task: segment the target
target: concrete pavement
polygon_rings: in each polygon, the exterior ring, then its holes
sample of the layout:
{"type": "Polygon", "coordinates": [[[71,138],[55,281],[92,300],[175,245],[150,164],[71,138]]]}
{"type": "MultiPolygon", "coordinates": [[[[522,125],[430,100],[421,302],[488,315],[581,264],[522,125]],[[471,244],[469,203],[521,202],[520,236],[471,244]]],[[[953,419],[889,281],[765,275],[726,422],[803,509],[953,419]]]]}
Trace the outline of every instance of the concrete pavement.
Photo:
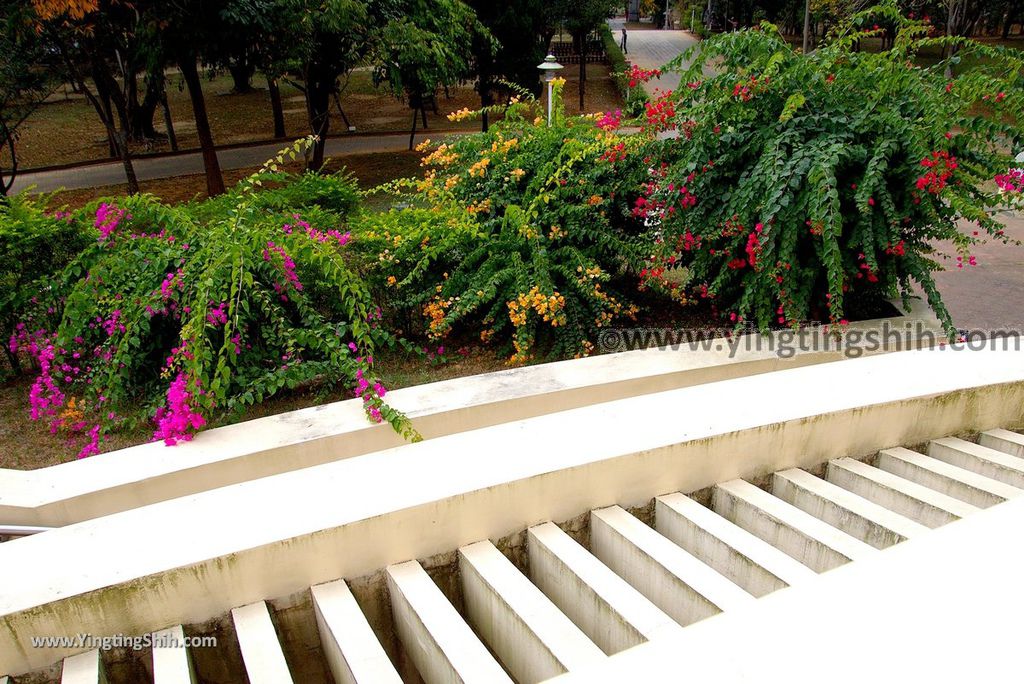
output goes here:
{"type": "MultiPolygon", "coordinates": [[[[628,53],[625,58],[630,62],[644,69],[659,68],[700,41],[689,32],[679,30],[635,29],[631,30],[627,29],[627,43],[628,53]]],[[[652,97],[656,89],[663,91],[676,89],[681,81],[678,73],[667,73],[645,84],[645,89],[652,97]]],[[[621,40],[621,30],[625,22],[622,17],[608,20],[609,25],[616,40],[621,40]]]]}
{"type": "MultiPolygon", "coordinates": [[[[944,252],[954,254],[953,258],[944,263],[947,270],[935,274],[936,283],[957,327],[973,331],[998,331],[1013,330],[1024,331],[1024,246],[1005,245],[997,240],[974,246],[971,252],[976,258],[977,266],[971,266],[965,263],[963,268],[958,268],[953,247],[945,242],[937,246],[944,252]]],[[[1006,235],[1012,239],[1024,241],[1024,213],[1005,212],[998,218],[1006,227],[1006,235]]],[[[963,230],[971,230],[968,225],[963,230]]]]}

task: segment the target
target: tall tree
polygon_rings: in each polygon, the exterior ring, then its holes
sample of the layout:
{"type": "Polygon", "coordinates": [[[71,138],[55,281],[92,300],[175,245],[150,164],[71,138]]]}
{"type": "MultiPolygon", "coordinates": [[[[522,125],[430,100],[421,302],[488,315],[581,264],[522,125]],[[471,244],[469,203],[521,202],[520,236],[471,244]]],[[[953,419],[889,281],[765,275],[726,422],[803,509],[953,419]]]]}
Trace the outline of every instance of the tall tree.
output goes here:
{"type": "Polygon", "coordinates": [[[318,137],[308,167],[317,170],[323,166],[325,147],[331,120],[330,106],[339,78],[348,74],[356,67],[367,65],[374,67],[378,82],[386,82],[396,94],[408,94],[451,81],[453,73],[465,73],[473,31],[479,26],[472,13],[461,0],[279,0],[294,9],[297,20],[286,28],[295,47],[298,70],[304,85],[311,132],[318,137]]]}
{"type": "Polygon", "coordinates": [[[106,131],[112,152],[121,159],[130,193],[138,192],[138,183],[131,157],[125,120],[118,128],[119,112],[125,111],[122,92],[112,72],[109,44],[110,37],[124,30],[124,13],[133,9],[115,0],[32,0],[34,30],[45,41],[48,51],[56,56],[61,68],[61,77],[75,86],[93,107],[106,131]]]}
{"type": "MultiPolygon", "coordinates": [[[[476,12],[479,20],[488,30],[495,41],[484,35],[477,36],[472,43],[476,87],[483,108],[495,104],[495,94],[501,90],[500,81],[507,81],[538,92],[539,84],[536,67],[546,55],[547,43],[543,37],[548,21],[549,4],[543,0],[511,0],[507,2],[494,2],[490,0],[469,0],[469,4],[476,12]]],[[[483,130],[487,131],[488,119],[485,112],[482,122],[483,130]]]]}
{"type": "Polygon", "coordinates": [[[45,68],[45,52],[36,32],[31,28],[31,19],[22,3],[15,0],[1,0],[0,5],[0,202],[7,196],[18,173],[18,160],[16,143],[20,127],[42,102],[48,93],[52,84],[52,70],[45,68]]]}
{"type": "Polygon", "coordinates": [[[203,160],[208,194],[213,197],[226,191],[211,130],[200,73],[200,64],[206,53],[219,39],[224,27],[219,11],[222,3],[214,0],[136,0],[135,7],[142,15],[150,28],[153,39],[159,39],[159,49],[177,64],[189,94],[203,160]]]}
{"type": "Polygon", "coordinates": [[[434,98],[438,89],[443,86],[450,86],[467,78],[471,74],[472,48],[474,41],[490,44],[489,50],[495,49],[493,38],[478,20],[472,9],[459,0],[405,0],[398,11],[387,12],[382,17],[385,21],[375,47],[375,78],[378,83],[385,83],[394,94],[407,100],[413,112],[413,131],[410,137],[410,150],[413,146],[417,114],[421,114],[426,122],[426,104],[434,98]]]}
{"type": "Polygon", "coordinates": [[[253,68],[258,69],[266,79],[273,120],[274,138],[281,138],[286,135],[284,117],[279,85],[280,80],[290,71],[297,68],[300,55],[289,28],[300,24],[302,3],[276,0],[227,0],[220,12],[224,27],[224,39],[211,46],[209,59],[216,65],[230,65],[239,61],[239,54],[253,68]]]}
{"type": "Polygon", "coordinates": [[[565,29],[571,35],[580,60],[579,81],[579,104],[581,112],[585,107],[585,90],[587,58],[589,51],[589,37],[616,9],[619,4],[618,0],[555,0],[556,13],[565,29]]]}

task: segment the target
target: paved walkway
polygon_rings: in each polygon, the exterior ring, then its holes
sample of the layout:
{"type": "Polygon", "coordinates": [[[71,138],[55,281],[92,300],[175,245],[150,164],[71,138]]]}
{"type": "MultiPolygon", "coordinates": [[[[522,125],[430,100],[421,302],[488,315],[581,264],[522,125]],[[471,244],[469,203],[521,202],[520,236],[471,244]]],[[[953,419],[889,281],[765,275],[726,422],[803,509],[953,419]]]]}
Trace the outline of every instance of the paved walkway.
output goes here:
{"type": "MultiPolygon", "coordinates": [[[[77,189],[122,184],[127,181],[120,160],[59,170],[23,173],[14,180],[13,192],[19,192],[33,185],[36,192],[49,192],[61,189],[77,189]]],[[[201,153],[195,152],[178,155],[155,157],[140,157],[134,160],[135,171],[140,181],[154,180],[184,175],[204,173],[201,153]]],[[[409,133],[329,138],[326,147],[327,157],[354,154],[402,151],[408,149],[409,133]]],[[[289,144],[287,140],[272,143],[220,150],[217,155],[222,169],[227,170],[259,166],[289,144]]],[[[417,142],[432,136],[436,138],[440,133],[428,130],[417,134],[417,142]]]]}
{"type": "MultiPolygon", "coordinates": [[[[1024,332],[1024,246],[1005,245],[1000,242],[992,241],[972,248],[978,266],[965,265],[963,269],[958,269],[954,258],[945,264],[947,271],[935,274],[935,280],[957,327],[974,331],[995,331],[1012,329],[1024,332]]],[[[1006,228],[1006,233],[1011,239],[1024,241],[1024,213],[1007,212],[999,217],[1006,228]]],[[[951,245],[943,244],[939,247],[948,253],[952,253],[951,245]]]]}
{"type": "MultiPolygon", "coordinates": [[[[632,63],[644,69],[659,68],[700,41],[691,34],[680,30],[635,30],[627,30],[627,43],[628,53],[625,58],[632,63]]],[[[649,94],[653,95],[656,88],[662,91],[676,89],[681,81],[678,73],[668,73],[645,84],[645,88],[649,94]]],[[[608,20],[609,25],[616,40],[621,41],[621,28],[625,24],[622,17],[608,20]]]]}

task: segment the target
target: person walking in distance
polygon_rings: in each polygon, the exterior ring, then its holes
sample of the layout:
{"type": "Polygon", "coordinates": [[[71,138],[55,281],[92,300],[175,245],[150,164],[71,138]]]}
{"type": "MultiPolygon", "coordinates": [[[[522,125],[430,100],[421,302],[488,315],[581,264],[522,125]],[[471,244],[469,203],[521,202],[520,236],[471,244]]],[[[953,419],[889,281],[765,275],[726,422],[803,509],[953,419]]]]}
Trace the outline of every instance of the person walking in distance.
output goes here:
{"type": "Polygon", "coordinates": [[[621,30],[621,42],[620,47],[624,54],[628,54],[627,41],[627,31],[624,26],[621,30]]]}

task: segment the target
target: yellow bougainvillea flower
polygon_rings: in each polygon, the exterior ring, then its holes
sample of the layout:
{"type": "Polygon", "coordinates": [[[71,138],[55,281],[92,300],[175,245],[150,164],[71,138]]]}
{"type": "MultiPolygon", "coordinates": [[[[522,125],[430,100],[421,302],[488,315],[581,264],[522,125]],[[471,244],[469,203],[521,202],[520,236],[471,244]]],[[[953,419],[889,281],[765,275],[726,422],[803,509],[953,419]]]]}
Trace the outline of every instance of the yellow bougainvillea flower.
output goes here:
{"type": "Polygon", "coordinates": [[[447,116],[448,120],[453,122],[462,121],[467,119],[474,115],[474,112],[467,108],[462,109],[451,113],[447,116]]]}

